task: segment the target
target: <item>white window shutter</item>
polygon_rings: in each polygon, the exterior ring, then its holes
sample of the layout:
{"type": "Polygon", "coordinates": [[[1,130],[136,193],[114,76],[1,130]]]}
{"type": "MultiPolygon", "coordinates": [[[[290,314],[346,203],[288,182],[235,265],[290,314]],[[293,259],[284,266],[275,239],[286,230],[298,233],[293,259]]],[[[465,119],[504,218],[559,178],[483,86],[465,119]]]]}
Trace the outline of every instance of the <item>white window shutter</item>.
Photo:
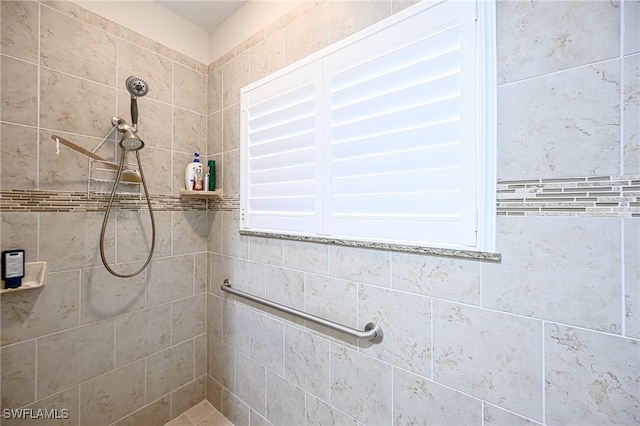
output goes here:
{"type": "Polygon", "coordinates": [[[331,235],[414,244],[475,245],[474,209],[475,189],[475,89],[468,84],[474,81],[474,47],[464,46],[470,39],[473,44],[473,31],[466,35],[461,24],[463,6],[458,2],[446,2],[409,18],[402,25],[390,27],[348,46],[330,57],[331,147],[330,151],[331,201],[325,208],[325,225],[331,235]],[[464,69],[465,61],[471,61],[472,66],[468,71],[464,69]],[[468,110],[463,103],[469,101],[472,107],[468,110]]]}
{"type": "Polygon", "coordinates": [[[242,94],[242,126],[243,134],[241,183],[243,212],[241,225],[248,229],[268,231],[274,229],[287,232],[316,232],[320,230],[320,199],[322,192],[320,175],[322,130],[319,121],[320,105],[318,101],[320,64],[309,64],[257,88],[242,94]]]}
{"type": "MultiPolygon", "coordinates": [[[[494,189],[494,134],[490,133],[494,120],[495,77],[480,69],[494,62],[495,48],[487,44],[487,35],[479,31],[475,2],[451,0],[435,4],[419,3],[363,31],[247,87],[242,90],[241,201],[241,229],[271,233],[330,237],[339,239],[474,250],[487,249],[487,237],[479,238],[478,223],[491,224],[495,212],[487,194],[494,189]]],[[[493,14],[484,14],[494,3],[481,5],[481,16],[492,16],[487,25],[493,26],[493,14]]]]}

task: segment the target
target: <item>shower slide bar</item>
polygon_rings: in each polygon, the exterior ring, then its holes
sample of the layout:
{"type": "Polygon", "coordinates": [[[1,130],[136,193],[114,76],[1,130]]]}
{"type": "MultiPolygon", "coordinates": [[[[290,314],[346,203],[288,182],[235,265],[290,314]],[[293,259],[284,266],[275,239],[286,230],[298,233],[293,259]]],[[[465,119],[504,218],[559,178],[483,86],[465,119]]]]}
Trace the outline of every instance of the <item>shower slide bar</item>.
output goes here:
{"type": "Polygon", "coordinates": [[[359,330],[312,315],[253,295],[236,289],[232,288],[229,279],[225,279],[220,288],[225,292],[230,293],[243,298],[275,309],[315,323],[346,334],[361,340],[369,340],[374,343],[380,343],[383,338],[383,330],[378,324],[371,322],[366,324],[363,331],[359,330]]]}

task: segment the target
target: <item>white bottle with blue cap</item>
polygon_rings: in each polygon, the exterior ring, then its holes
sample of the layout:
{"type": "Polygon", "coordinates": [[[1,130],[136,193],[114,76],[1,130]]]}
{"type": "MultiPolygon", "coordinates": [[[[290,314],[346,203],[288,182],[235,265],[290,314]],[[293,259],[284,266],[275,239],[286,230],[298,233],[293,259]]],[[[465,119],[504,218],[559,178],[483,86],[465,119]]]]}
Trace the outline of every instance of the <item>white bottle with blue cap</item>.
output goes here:
{"type": "Polygon", "coordinates": [[[197,176],[203,176],[203,166],[199,159],[200,154],[196,151],[194,154],[194,161],[187,166],[185,173],[185,182],[186,190],[193,191],[197,176]]]}

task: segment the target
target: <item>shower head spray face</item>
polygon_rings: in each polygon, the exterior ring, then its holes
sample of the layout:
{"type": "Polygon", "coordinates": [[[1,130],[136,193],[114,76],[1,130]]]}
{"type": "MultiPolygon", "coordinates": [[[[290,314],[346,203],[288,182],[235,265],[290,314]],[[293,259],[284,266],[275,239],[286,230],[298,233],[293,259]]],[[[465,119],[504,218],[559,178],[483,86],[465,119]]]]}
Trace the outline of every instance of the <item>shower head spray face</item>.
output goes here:
{"type": "Polygon", "coordinates": [[[138,97],[143,97],[148,93],[149,89],[148,84],[142,79],[135,76],[131,76],[126,79],[126,86],[128,91],[134,99],[138,97]]]}
{"type": "Polygon", "coordinates": [[[138,151],[144,147],[144,142],[133,132],[129,130],[125,130],[119,144],[121,148],[126,151],[138,151]]]}

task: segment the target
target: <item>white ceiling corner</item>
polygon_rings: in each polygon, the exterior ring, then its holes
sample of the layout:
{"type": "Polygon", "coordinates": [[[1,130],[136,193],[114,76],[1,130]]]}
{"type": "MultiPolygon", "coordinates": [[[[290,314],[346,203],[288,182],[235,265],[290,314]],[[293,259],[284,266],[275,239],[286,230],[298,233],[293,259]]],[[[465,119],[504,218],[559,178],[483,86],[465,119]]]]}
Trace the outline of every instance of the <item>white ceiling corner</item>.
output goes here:
{"type": "Polygon", "coordinates": [[[160,4],[173,12],[206,31],[208,33],[217,27],[224,20],[247,2],[247,0],[155,0],[160,4]]]}

